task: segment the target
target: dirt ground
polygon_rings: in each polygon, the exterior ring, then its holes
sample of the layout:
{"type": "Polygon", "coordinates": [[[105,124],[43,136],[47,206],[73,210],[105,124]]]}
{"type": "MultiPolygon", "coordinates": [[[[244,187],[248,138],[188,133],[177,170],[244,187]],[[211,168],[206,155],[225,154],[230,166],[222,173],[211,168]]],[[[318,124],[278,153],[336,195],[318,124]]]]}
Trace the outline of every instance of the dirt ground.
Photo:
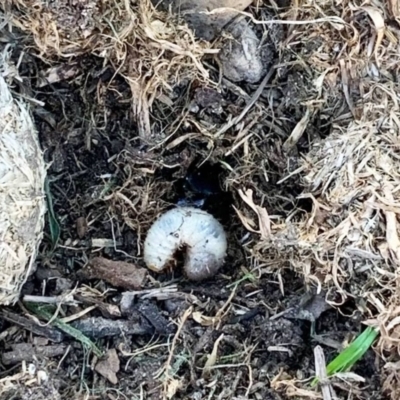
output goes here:
{"type": "MultiPolygon", "coordinates": [[[[132,85],[101,57],[89,53],[67,58],[39,56],[31,34],[14,28],[12,36],[3,28],[0,45],[12,45],[12,60],[16,63],[22,80],[14,90],[36,100],[31,105],[48,169],[48,196],[51,200],[55,220],[49,217],[35,270],[24,286],[22,296],[73,296],[74,304],[63,304],[57,315],[83,332],[81,323],[85,321],[91,326],[85,332],[107,356],[104,369],[99,372],[99,358],[71,336],[53,337],[57,329],[48,324],[42,336],[14,318],[31,314],[21,302],[2,311],[0,340],[2,358],[0,379],[4,386],[0,399],[194,399],[254,399],[323,398],[320,389],[310,387],[310,381],[315,375],[314,347],[321,346],[328,361],[347,343],[364,329],[365,316],[357,298],[348,298],[343,304],[327,284],[321,292],[284,258],[256,247],[260,233],[250,219],[255,215],[246,207],[245,191],[251,188],[254,202],[267,210],[272,222],[311,213],[313,202],[296,173],[314,142],[328,138],[335,124],[353,119],[352,111],[340,84],[329,81],[318,101],[317,71],[312,57],[328,43],[330,23],[325,22],[320,36],[291,41],[300,25],[271,25],[269,43],[275,69],[254,106],[240,124],[240,129],[232,128],[223,135],[213,136],[231,118],[238,116],[261,83],[234,83],[220,76],[218,63],[210,56],[203,60],[212,84],[193,78],[178,79],[168,93],[169,99],[155,96],[150,115],[153,138],[141,137],[132,103],[132,85]],[[221,221],[228,234],[229,246],[226,263],[216,278],[200,283],[187,281],[180,268],[159,275],[149,271],[139,289],[131,289],[83,274],[88,264],[99,257],[144,268],[142,250],[147,231],[159,213],[179,204],[194,204],[208,211],[221,221]],[[307,112],[310,102],[314,108],[303,134],[288,151],[284,144],[307,112]],[[66,68],[73,65],[72,75],[49,84],[41,84],[50,67],[66,68]],[[136,331],[111,330],[102,336],[105,325],[119,322],[130,323],[136,331]],[[238,130],[243,139],[249,132],[251,137],[237,146],[238,130]],[[43,345],[51,354],[46,356],[37,349],[43,345]],[[126,292],[133,291],[128,304],[126,292]]],[[[365,381],[333,379],[332,383],[339,399],[389,399],[391,395],[383,360],[375,349],[370,349],[352,370],[365,381]]],[[[372,35],[373,30],[368,14],[343,15],[339,2],[337,11],[322,2],[325,11],[348,20],[372,35]]],[[[282,4],[278,11],[266,2],[250,10],[258,19],[264,10],[278,20],[278,14],[289,11],[290,6],[282,4]]],[[[359,283],[355,280],[342,283],[349,292],[359,283]]],[[[257,34],[262,35],[265,28],[256,25],[257,34]]]]}

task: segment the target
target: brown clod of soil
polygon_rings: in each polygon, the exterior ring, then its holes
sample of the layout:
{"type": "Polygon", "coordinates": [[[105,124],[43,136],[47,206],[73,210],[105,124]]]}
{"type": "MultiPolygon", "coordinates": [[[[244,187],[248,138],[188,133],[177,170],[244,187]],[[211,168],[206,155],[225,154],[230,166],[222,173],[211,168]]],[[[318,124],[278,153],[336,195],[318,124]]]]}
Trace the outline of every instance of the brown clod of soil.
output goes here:
{"type": "Polygon", "coordinates": [[[239,14],[238,11],[242,11],[251,5],[252,0],[173,0],[165,2],[172,5],[173,12],[177,13],[187,22],[189,26],[195,33],[198,38],[210,41],[215,39],[221,32],[223,28],[239,14]]]}
{"type": "Polygon", "coordinates": [[[118,384],[118,379],[116,375],[120,368],[120,362],[119,358],[115,349],[111,349],[107,351],[107,352],[103,360],[101,360],[96,364],[95,369],[97,372],[113,384],[118,384]]]}
{"type": "Polygon", "coordinates": [[[222,65],[222,71],[225,77],[234,82],[239,82],[243,81],[251,83],[257,83],[264,76],[272,62],[273,56],[268,47],[261,46],[261,42],[249,22],[242,18],[238,22],[234,22],[227,28],[227,32],[231,37],[224,44],[218,56],[219,60],[222,65]]]}
{"type": "Polygon", "coordinates": [[[199,106],[203,108],[206,108],[215,113],[219,114],[223,112],[222,104],[223,102],[223,97],[221,93],[214,89],[206,87],[203,87],[196,90],[194,98],[194,102],[199,106]]]}
{"type": "Polygon", "coordinates": [[[300,301],[300,305],[298,297],[295,299],[295,303],[293,309],[288,312],[285,316],[287,318],[295,318],[307,320],[313,322],[317,320],[321,315],[324,312],[328,310],[332,307],[325,299],[325,293],[314,294],[310,293],[306,293],[300,301]]]}
{"type": "Polygon", "coordinates": [[[136,265],[126,262],[109,260],[101,257],[96,257],[89,262],[87,266],[82,269],[79,273],[80,276],[86,279],[99,279],[104,280],[114,286],[124,288],[130,290],[136,290],[141,289],[146,279],[148,273],[146,269],[138,267],[136,265]]]}

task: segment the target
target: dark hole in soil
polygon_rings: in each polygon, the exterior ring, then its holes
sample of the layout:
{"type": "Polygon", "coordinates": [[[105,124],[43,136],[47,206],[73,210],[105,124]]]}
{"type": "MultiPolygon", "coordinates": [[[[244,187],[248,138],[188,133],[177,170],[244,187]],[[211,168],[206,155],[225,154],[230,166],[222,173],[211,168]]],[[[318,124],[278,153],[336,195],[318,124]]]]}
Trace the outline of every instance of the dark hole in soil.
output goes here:
{"type": "Polygon", "coordinates": [[[306,212],[308,212],[307,213],[312,211],[313,203],[311,199],[307,198],[300,198],[302,199],[297,199],[297,207],[306,212]]]}
{"type": "Polygon", "coordinates": [[[220,164],[209,162],[202,163],[199,167],[200,160],[196,159],[189,166],[183,178],[175,179],[174,175],[178,172],[178,167],[175,169],[163,168],[157,171],[155,175],[156,179],[165,179],[174,182],[172,192],[166,200],[178,206],[188,206],[200,208],[210,213],[224,224],[228,223],[231,218],[233,210],[231,206],[233,201],[232,194],[227,191],[223,191],[221,187],[221,181],[223,178],[224,171],[220,164]]]}
{"type": "Polygon", "coordinates": [[[194,161],[190,166],[187,172],[185,179],[186,185],[189,190],[202,195],[206,196],[211,195],[218,194],[222,192],[221,188],[221,184],[220,180],[223,169],[219,164],[215,164],[207,162],[199,166],[194,161]]]}

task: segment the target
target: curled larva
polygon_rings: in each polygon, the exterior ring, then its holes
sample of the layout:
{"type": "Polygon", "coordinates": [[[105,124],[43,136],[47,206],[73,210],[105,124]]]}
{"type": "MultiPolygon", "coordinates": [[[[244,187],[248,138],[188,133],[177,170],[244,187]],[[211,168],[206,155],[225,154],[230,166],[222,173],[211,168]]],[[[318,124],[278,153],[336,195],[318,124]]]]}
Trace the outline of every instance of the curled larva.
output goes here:
{"type": "Polygon", "coordinates": [[[222,226],[213,216],[202,210],[190,207],[178,207],[167,212],[157,219],[148,232],[144,245],[144,260],[147,266],[153,271],[160,272],[167,268],[176,264],[176,256],[179,251],[183,251],[185,256],[184,267],[186,275],[189,279],[198,281],[214,276],[224,262],[227,248],[227,242],[226,235],[222,226]]]}

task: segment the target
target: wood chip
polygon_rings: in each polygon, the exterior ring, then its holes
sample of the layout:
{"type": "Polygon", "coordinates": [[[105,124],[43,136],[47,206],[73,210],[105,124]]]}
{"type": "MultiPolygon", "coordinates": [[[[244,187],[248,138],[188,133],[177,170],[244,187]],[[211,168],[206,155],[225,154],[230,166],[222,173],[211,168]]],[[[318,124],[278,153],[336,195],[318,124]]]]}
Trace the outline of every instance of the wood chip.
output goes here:
{"type": "Polygon", "coordinates": [[[120,368],[120,362],[119,358],[115,349],[110,349],[106,354],[104,359],[98,362],[95,367],[96,372],[97,372],[113,384],[118,384],[118,379],[116,375],[120,368]]]}
{"type": "Polygon", "coordinates": [[[116,287],[121,287],[130,290],[141,289],[147,276],[147,270],[139,267],[131,263],[119,261],[113,261],[100,257],[96,257],[90,261],[88,265],[79,272],[79,276],[86,279],[100,279],[105,281],[116,287]]]}
{"type": "Polygon", "coordinates": [[[88,225],[85,217],[80,217],[76,220],[76,224],[77,234],[80,239],[84,238],[86,234],[88,229],[88,225]]]}
{"type": "Polygon", "coordinates": [[[145,301],[139,305],[139,310],[142,315],[153,325],[157,334],[164,334],[168,335],[174,333],[176,329],[175,330],[175,325],[171,325],[167,319],[163,316],[157,306],[152,303],[145,301]]]}

